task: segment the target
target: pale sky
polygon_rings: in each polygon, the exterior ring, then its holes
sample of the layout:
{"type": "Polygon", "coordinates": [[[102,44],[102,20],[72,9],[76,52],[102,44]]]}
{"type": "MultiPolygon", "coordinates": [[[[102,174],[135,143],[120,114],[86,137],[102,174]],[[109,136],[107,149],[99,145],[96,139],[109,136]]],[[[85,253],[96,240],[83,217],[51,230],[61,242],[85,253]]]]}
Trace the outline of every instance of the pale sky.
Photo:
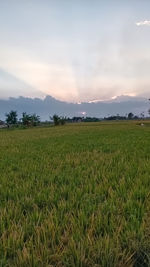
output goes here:
{"type": "Polygon", "coordinates": [[[119,95],[143,96],[150,97],[150,0],[37,0],[0,0],[0,98],[23,96],[32,97],[42,97],[49,95],[61,100],[74,102],[109,99],[119,95]]]}

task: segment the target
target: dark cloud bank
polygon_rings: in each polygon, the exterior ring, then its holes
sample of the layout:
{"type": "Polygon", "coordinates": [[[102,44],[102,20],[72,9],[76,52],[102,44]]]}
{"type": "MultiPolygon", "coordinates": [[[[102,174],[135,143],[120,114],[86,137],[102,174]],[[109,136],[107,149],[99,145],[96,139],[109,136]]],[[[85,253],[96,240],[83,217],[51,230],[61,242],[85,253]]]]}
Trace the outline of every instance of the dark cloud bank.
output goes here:
{"type": "Polygon", "coordinates": [[[119,96],[115,99],[110,101],[91,103],[84,103],[78,104],[63,102],[56,99],[50,96],[46,96],[45,99],[35,98],[34,99],[30,98],[21,97],[17,98],[10,98],[7,100],[0,100],[0,119],[5,119],[5,114],[11,110],[16,110],[20,117],[22,112],[32,113],[36,113],[40,116],[42,120],[49,120],[49,116],[51,116],[56,113],[56,114],[70,117],[77,116],[82,116],[82,114],[86,114],[84,116],[96,117],[101,118],[105,116],[118,114],[123,115],[128,114],[126,113],[132,112],[137,115],[144,111],[147,116],[147,111],[150,106],[148,99],[140,97],[119,96]]]}

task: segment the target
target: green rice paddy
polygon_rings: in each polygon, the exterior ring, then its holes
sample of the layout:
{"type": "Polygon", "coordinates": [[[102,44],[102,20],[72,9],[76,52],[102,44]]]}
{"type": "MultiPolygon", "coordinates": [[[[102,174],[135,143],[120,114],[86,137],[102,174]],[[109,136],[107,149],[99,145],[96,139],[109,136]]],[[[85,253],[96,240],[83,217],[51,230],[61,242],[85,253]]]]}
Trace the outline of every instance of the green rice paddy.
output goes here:
{"type": "Polygon", "coordinates": [[[81,123],[55,127],[8,130],[0,130],[0,266],[31,266],[35,267],[60,266],[82,267],[111,266],[150,266],[150,146],[150,128],[147,123],[143,128],[135,122],[123,122],[101,123],[81,123]]]}

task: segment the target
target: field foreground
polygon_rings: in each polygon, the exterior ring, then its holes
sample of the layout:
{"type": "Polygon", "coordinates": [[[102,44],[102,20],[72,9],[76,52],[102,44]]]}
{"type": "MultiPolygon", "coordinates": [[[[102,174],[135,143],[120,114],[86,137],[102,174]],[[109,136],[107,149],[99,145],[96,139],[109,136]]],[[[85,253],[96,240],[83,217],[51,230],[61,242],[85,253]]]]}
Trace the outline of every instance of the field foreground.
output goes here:
{"type": "Polygon", "coordinates": [[[0,266],[44,266],[80,266],[85,267],[92,266],[150,266],[150,173],[150,127],[137,125],[136,123],[116,122],[112,123],[98,123],[66,125],[58,127],[40,128],[21,130],[0,130],[0,266]]]}

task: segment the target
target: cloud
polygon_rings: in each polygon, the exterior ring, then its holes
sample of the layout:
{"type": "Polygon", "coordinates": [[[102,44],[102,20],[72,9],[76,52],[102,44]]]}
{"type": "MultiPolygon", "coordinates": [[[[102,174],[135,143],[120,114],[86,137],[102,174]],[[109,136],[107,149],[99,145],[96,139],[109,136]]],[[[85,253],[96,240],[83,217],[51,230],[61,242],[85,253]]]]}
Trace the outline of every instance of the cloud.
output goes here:
{"type": "Polygon", "coordinates": [[[139,26],[145,26],[143,25],[147,26],[150,26],[150,20],[143,20],[145,21],[136,22],[136,25],[139,26]]]}

